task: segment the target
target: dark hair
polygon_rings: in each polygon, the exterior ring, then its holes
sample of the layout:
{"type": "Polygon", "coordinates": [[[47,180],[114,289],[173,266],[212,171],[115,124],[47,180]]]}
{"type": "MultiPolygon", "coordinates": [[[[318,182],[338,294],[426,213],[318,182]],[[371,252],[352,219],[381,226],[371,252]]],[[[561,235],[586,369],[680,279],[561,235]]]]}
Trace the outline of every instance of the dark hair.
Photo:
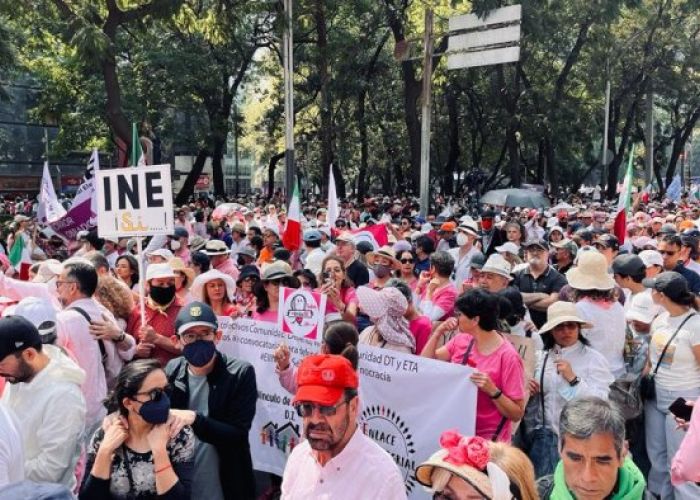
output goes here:
{"type": "Polygon", "coordinates": [[[332,321],[326,327],[323,336],[323,341],[326,345],[330,354],[340,355],[349,360],[352,365],[354,370],[357,370],[359,361],[359,353],[357,347],[359,340],[359,333],[354,325],[345,321],[332,321]]]}
{"type": "Polygon", "coordinates": [[[109,262],[103,254],[98,251],[91,251],[83,256],[92,263],[96,270],[101,268],[109,271],[110,267],[109,262]]]}
{"type": "Polygon", "coordinates": [[[260,228],[257,226],[249,226],[248,229],[248,231],[252,230],[255,234],[257,236],[262,236],[262,232],[260,228]]]}
{"type": "Polygon", "coordinates": [[[128,410],[123,406],[123,398],[133,398],[140,390],[146,377],[155,370],[162,370],[160,362],[154,359],[139,359],[124,365],[119,374],[116,381],[115,386],[104,403],[109,413],[117,411],[124,416],[128,416],[128,410]]]}
{"type": "Polygon", "coordinates": [[[572,292],[573,302],[577,302],[582,299],[587,298],[593,300],[598,300],[615,301],[615,288],[608,290],[581,290],[572,288],[572,292]]]}
{"type": "Polygon", "coordinates": [[[193,266],[198,266],[202,273],[209,271],[211,266],[210,259],[208,255],[201,251],[198,251],[191,254],[191,262],[193,266]]]}
{"type": "Polygon", "coordinates": [[[305,240],[304,243],[307,247],[312,248],[320,248],[321,246],[321,240],[305,240]]]}
{"type": "Polygon", "coordinates": [[[634,275],[623,274],[621,273],[615,273],[622,277],[628,277],[634,281],[636,283],[640,283],[641,285],[642,280],[646,278],[645,270],[639,273],[634,275]]]}
{"type": "MultiPolygon", "coordinates": [[[[397,260],[401,260],[401,257],[406,253],[410,253],[412,260],[413,258],[413,262],[414,266],[417,261],[417,257],[414,250],[410,249],[411,250],[407,249],[397,252],[396,256],[397,260]]],[[[399,278],[401,277],[401,271],[400,269],[395,271],[394,275],[399,278]]],[[[417,275],[417,271],[414,267],[413,272],[414,276],[417,275]]]]}
{"type": "Polygon", "coordinates": [[[668,234],[662,238],[662,241],[671,245],[675,245],[679,247],[680,248],[684,247],[683,246],[682,240],[680,236],[676,234],[668,234]]]}
{"type": "Polygon", "coordinates": [[[318,288],[318,281],[316,275],[309,269],[302,269],[294,272],[293,276],[299,279],[302,276],[309,280],[309,284],[312,289],[318,288]]]}
{"type": "MultiPolygon", "coordinates": [[[[264,286],[264,281],[261,279],[256,282],[253,287],[253,294],[256,299],[256,311],[260,314],[264,313],[270,308],[270,304],[267,292],[264,286]]],[[[288,278],[283,278],[282,285],[289,288],[299,288],[299,281],[288,278]]]]}
{"type": "Polygon", "coordinates": [[[429,237],[425,235],[421,235],[423,236],[418,237],[415,243],[416,249],[421,249],[424,253],[428,254],[432,254],[435,250],[435,244],[433,240],[429,237]]]}
{"type": "Polygon", "coordinates": [[[402,280],[398,278],[392,278],[385,283],[385,287],[393,287],[398,289],[404,296],[407,300],[410,306],[413,300],[413,294],[409,286],[402,280]]]}
{"type": "Polygon", "coordinates": [[[123,254],[116,259],[115,263],[115,267],[121,260],[125,260],[128,262],[131,273],[131,277],[132,285],[137,284],[140,278],[139,273],[138,266],[138,262],[134,256],[127,254],[123,254]]]}
{"type": "MultiPolygon", "coordinates": [[[[543,343],[543,350],[549,350],[553,348],[556,344],[553,336],[552,331],[548,331],[540,335],[543,343]]],[[[582,330],[579,324],[578,333],[578,339],[583,345],[590,346],[590,342],[587,338],[583,336],[582,330]]]]}
{"type": "Polygon", "coordinates": [[[438,251],[433,253],[430,257],[430,264],[435,270],[439,276],[444,277],[450,277],[454,269],[455,262],[453,257],[447,252],[443,251],[438,251]]]}
{"type": "Polygon", "coordinates": [[[509,286],[497,293],[502,298],[501,305],[502,309],[508,309],[507,313],[503,310],[501,311],[500,318],[505,320],[510,326],[515,326],[523,319],[527,311],[524,305],[521,293],[516,287],[509,286]],[[505,304],[504,300],[507,301],[508,306],[504,308],[505,304]]]}
{"type": "Polygon", "coordinates": [[[92,297],[97,287],[98,281],[98,276],[95,267],[91,264],[87,262],[73,261],[69,261],[64,264],[64,268],[67,272],[66,276],[70,279],[75,281],[81,294],[87,297],[92,297]]]}
{"type": "Polygon", "coordinates": [[[333,255],[328,255],[323,259],[321,267],[321,274],[319,277],[318,282],[321,283],[323,282],[323,273],[325,270],[326,265],[329,261],[333,261],[338,263],[345,274],[345,278],[341,284],[341,288],[344,289],[352,287],[352,284],[347,275],[347,270],[344,262],[341,258],[336,255],[332,254],[333,255]]]}
{"type": "Polygon", "coordinates": [[[478,324],[481,329],[487,331],[495,330],[500,313],[500,301],[499,296],[486,290],[479,288],[475,288],[469,290],[457,298],[455,304],[455,308],[464,315],[470,318],[480,317],[478,324]]]}
{"type": "Polygon", "coordinates": [[[264,246],[262,237],[258,234],[257,234],[252,238],[251,238],[249,243],[251,247],[255,249],[257,254],[259,254],[263,247],[264,246]]]}

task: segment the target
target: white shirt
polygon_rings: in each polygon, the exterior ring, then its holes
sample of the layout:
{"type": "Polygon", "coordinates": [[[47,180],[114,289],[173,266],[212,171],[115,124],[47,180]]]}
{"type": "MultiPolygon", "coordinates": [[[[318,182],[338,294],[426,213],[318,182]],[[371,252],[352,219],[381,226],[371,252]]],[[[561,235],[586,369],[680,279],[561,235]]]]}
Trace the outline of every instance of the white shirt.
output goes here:
{"type": "Polygon", "coordinates": [[[649,356],[652,370],[655,369],[665,345],[677,329],[690,313],[695,312],[695,316],[689,319],[680,330],[664,355],[655,378],[656,382],[667,390],[680,391],[696,389],[700,388],[700,365],[694,355],[692,347],[700,345],[700,314],[692,310],[687,313],[670,318],[669,312],[665,312],[655,319],[651,328],[651,339],[649,349],[649,356]]]}
{"type": "Polygon", "coordinates": [[[6,405],[0,402],[0,488],[12,483],[18,482],[24,480],[24,456],[19,425],[15,415],[6,405]]]}
{"type": "Polygon", "coordinates": [[[306,440],[294,448],[288,459],[284,472],[282,486],[282,500],[373,500],[403,500],[407,499],[404,481],[396,464],[389,454],[367,436],[357,427],[352,437],[342,451],[322,466],[317,461],[313,451],[306,440]]]}
{"type": "Polygon", "coordinates": [[[473,246],[467,252],[467,253],[460,258],[460,247],[454,248],[449,250],[448,253],[453,257],[455,264],[452,281],[458,289],[459,289],[463,282],[467,280],[471,277],[471,271],[470,264],[474,255],[475,255],[481,252],[473,246]]]}
{"type": "Polygon", "coordinates": [[[306,256],[304,268],[311,270],[317,277],[321,274],[323,261],[326,257],[326,253],[320,248],[313,248],[306,256]]]}
{"type": "Polygon", "coordinates": [[[592,301],[583,299],[576,303],[576,308],[580,318],[593,324],[593,328],[583,330],[583,335],[590,341],[591,347],[601,353],[608,362],[611,371],[616,378],[622,377],[626,372],[624,360],[624,351],[626,339],[626,324],[623,307],[618,301],[614,301],[608,307],[604,307],[592,301]]]}
{"type": "MultiPolygon", "coordinates": [[[[609,387],[615,379],[610,370],[608,363],[602,354],[578,342],[571,346],[563,348],[556,346],[550,350],[537,352],[537,363],[535,373],[535,380],[539,383],[543,382],[541,390],[544,395],[545,411],[545,425],[558,434],[559,420],[562,409],[567,402],[576,397],[591,396],[608,399],[609,387]],[[557,372],[555,363],[558,358],[569,362],[575,375],[581,380],[573,387],[557,372]],[[544,368],[544,380],[542,374],[545,355],[547,359],[544,368]]],[[[538,416],[541,420],[541,395],[534,396],[537,400],[538,416]]],[[[586,330],[583,330],[583,336],[586,336],[586,330]]]]}

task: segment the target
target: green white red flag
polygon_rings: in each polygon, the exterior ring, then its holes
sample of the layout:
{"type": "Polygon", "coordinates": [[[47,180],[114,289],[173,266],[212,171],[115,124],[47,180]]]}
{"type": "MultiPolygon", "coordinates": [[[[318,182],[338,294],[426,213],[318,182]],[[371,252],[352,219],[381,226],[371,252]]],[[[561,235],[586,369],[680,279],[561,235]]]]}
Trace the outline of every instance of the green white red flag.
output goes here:
{"type": "Polygon", "coordinates": [[[619,195],[617,210],[614,225],[614,233],[620,244],[624,243],[626,235],[626,217],[631,205],[631,191],[633,176],[633,162],[635,147],[633,143],[629,158],[627,169],[619,195]]]}
{"type": "Polygon", "coordinates": [[[286,227],[282,236],[282,242],[285,248],[291,251],[295,251],[299,249],[301,245],[302,236],[301,233],[301,216],[298,183],[296,183],[294,189],[293,195],[287,212],[287,222],[286,227]]]}

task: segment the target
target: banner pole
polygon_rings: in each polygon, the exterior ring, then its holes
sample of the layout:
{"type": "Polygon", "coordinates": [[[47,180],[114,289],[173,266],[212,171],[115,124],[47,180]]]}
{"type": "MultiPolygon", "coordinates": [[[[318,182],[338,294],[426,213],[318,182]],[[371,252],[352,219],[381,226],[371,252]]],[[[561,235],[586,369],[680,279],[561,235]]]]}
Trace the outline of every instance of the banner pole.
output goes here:
{"type": "Polygon", "coordinates": [[[144,258],[142,246],[143,237],[136,237],[138,257],[139,285],[139,299],[141,322],[142,327],[146,326],[145,309],[145,287],[144,283],[145,279],[144,265],[143,258],[144,258]]]}

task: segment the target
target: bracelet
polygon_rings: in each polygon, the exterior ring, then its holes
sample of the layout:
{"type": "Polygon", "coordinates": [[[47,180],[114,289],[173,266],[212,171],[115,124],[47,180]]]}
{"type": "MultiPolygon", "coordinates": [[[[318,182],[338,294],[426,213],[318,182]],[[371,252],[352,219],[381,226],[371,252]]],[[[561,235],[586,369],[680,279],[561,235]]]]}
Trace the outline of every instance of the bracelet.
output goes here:
{"type": "Polygon", "coordinates": [[[494,394],[489,397],[493,400],[495,400],[501,397],[503,393],[504,392],[500,389],[498,389],[494,394]]]}
{"type": "Polygon", "coordinates": [[[157,474],[166,470],[172,467],[172,464],[169,463],[169,464],[161,468],[162,469],[155,470],[155,474],[157,474]]]}

